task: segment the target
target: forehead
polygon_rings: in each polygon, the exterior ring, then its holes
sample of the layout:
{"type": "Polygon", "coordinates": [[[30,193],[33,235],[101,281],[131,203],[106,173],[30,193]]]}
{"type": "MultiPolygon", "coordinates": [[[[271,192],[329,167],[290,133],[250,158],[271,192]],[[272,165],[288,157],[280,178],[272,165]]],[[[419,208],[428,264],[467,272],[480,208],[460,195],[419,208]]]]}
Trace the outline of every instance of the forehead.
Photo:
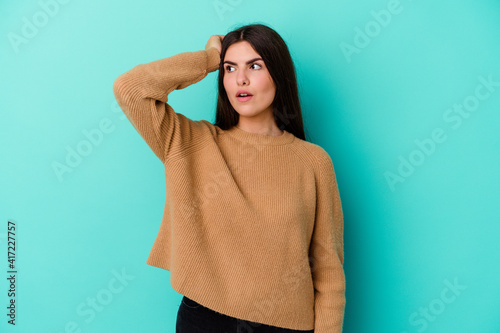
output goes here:
{"type": "Polygon", "coordinates": [[[240,62],[243,63],[250,59],[257,58],[261,56],[255,51],[250,43],[246,41],[240,41],[230,45],[226,51],[224,61],[230,61],[238,63],[240,62]]]}

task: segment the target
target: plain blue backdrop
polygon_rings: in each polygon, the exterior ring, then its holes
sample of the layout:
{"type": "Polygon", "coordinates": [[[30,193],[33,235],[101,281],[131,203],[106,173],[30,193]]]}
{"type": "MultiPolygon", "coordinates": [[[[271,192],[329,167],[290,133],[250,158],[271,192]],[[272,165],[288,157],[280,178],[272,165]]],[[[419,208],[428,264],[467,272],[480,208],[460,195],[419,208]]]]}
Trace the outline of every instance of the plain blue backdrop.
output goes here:
{"type": "MultiPolygon", "coordinates": [[[[181,296],[170,287],[169,272],[145,264],[160,225],[165,195],[163,166],[118,108],[112,90],[114,79],[132,67],[182,52],[202,50],[211,34],[224,34],[243,24],[264,23],[278,31],[287,43],[296,66],[307,138],[327,150],[334,163],[344,210],[345,273],[347,297],[344,332],[363,333],[463,332],[500,333],[500,242],[500,167],[500,4],[496,1],[363,0],[359,1],[246,1],[242,0],[192,1],[107,1],[43,0],[0,3],[0,113],[1,152],[0,175],[0,231],[2,276],[7,277],[7,221],[16,222],[16,326],[7,323],[9,281],[4,277],[0,284],[1,332],[174,332],[175,319],[181,296]],[[102,138],[91,142],[87,137],[95,128],[102,132],[102,138]],[[79,149],[85,156],[74,156],[79,149]]],[[[196,120],[215,121],[216,71],[197,84],[172,93],[169,101],[176,111],[196,120]]]]}

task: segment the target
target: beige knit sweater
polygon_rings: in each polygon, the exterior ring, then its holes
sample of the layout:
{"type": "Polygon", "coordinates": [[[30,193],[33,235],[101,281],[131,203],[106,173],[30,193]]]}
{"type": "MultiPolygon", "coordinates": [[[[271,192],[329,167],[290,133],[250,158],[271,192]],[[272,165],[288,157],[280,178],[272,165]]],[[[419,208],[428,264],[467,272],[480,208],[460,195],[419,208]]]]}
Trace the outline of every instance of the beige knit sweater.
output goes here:
{"type": "Polygon", "coordinates": [[[118,103],[134,127],[165,166],[166,196],[163,218],[146,264],[171,271],[171,284],[174,290],[217,312],[249,321],[296,330],[315,329],[315,333],[338,333],[342,331],[345,305],[345,277],[343,267],[343,215],[332,161],[328,153],[318,145],[299,139],[287,131],[276,137],[251,133],[235,127],[225,131],[205,120],[195,121],[175,112],[167,102],[169,94],[176,89],[182,89],[203,79],[209,73],[218,69],[220,58],[217,48],[192,52],[186,52],[148,63],[138,65],[118,77],[113,84],[113,90],[118,103]]]}

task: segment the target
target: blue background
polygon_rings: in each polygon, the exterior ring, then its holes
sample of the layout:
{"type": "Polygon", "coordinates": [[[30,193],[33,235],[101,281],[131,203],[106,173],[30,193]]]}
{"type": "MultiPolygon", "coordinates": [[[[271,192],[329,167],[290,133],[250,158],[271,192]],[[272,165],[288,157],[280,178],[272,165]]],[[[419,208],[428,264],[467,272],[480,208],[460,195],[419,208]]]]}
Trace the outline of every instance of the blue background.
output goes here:
{"type": "MultiPolygon", "coordinates": [[[[132,67],[182,52],[202,50],[211,34],[225,34],[242,24],[263,23],[275,28],[287,42],[296,65],[306,130],[309,140],[327,149],[334,163],[344,210],[345,269],[347,284],[344,332],[500,332],[500,245],[499,172],[500,154],[500,5],[498,1],[410,1],[242,1],[67,1],[44,0],[0,3],[0,82],[1,140],[0,187],[1,297],[0,332],[65,332],[66,327],[76,326],[81,332],[174,332],[176,313],[182,297],[170,287],[169,272],[146,265],[146,260],[159,228],[165,196],[163,166],[118,108],[112,90],[113,80],[132,67]],[[7,325],[7,220],[17,222],[17,326],[7,325]],[[80,163],[58,177],[53,163],[64,164],[69,150],[88,148],[80,163]],[[101,140],[89,146],[85,134],[105,123],[108,127],[101,140]],[[467,104],[463,115],[453,110],[454,104],[467,104]],[[86,303],[97,298],[97,311],[86,303]],[[489,90],[481,78],[490,82],[489,90]]],[[[170,101],[175,110],[193,119],[215,121],[216,71],[197,84],[171,94],[170,101]]]]}

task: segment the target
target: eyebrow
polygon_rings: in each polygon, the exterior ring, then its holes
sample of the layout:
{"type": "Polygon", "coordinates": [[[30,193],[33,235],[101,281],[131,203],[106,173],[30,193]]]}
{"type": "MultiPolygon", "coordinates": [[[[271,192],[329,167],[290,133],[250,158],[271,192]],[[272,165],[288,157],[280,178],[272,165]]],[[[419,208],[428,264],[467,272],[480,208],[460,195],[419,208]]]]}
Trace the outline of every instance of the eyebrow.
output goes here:
{"type": "MultiPolygon", "coordinates": [[[[262,60],[262,58],[255,58],[253,59],[252,59],[246,62],[246,64],[249,64],[254,62],[258,60],[262,60]]],[[[226,63],[233,65],[237,65],[237,64],[231,61],[224,61],[224,65],[226,63]]]]}

